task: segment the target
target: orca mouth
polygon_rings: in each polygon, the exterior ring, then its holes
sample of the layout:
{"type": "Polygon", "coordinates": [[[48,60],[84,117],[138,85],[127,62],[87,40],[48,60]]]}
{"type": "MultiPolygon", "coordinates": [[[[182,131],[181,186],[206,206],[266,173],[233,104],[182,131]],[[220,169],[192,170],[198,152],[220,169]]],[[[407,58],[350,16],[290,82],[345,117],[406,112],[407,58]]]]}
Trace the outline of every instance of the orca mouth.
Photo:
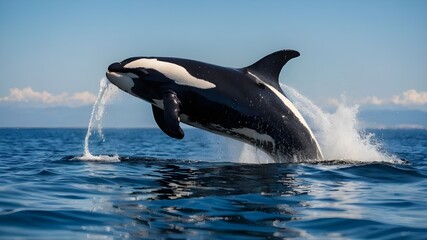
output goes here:
{"type": "Polygon", "coordinates": [[[117,62],[114,62],[116,63],[112,63],[108,68],[108,71],[106,72],[106,76],[109,81],[115,85],[118,86],[123,79],[128,77],[127,75],[126,77],[125,69],[123,68],[121,63],[117,62]]]}
{"type": "Polygon", "coordinates": [[[112,82],[112,80],[117,80],[123,77],[125,75],[117,72],[112,72],[108,71],[107,73],[106,71],[106,75],[108,79],[112,82]]]}

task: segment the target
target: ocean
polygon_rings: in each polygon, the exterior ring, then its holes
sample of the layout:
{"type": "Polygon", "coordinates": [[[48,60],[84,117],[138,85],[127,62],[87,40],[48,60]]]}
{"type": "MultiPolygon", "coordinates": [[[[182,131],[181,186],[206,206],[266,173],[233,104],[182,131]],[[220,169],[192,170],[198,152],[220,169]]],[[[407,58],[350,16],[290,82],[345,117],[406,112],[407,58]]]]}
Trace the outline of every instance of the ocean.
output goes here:
{"type": "Polygon", "coordinates": [[[358,106],[339,106],[334,113],[326,113],[292,88],[282,86],[312,128],[326,160],[276,163],[261,151],[236,141],[193,128],[185,128],[185,138],[181,140],[172,139],[158,129],[126,129],[102,128],[102,119],[108,97],[115,91],[102,80],[99,95],[91,114],[88,128],[0,128],[0,239],[234,239],[427,239],[427,129],[364,129],[357,118],[358,106]]]}
{"type": "Polygon", "coordinates": [[[169,138],[157,129],[104,129],[104,139],[95,136],[90,143],[92,155],[108,154],[110,158],[90,161],[77,159],[83,154],[86,129],[0,129],[0,239],[112,239],[119,238],[142,239],[301,239],[427,239],[427,130],[369,130],[382,145],[382,150],[406,161],[394,162],[329,161],[322,163],[261,164],[257,163],[244,163],[245,159],[238,159],[239,148],[235,142],[195,129],[186,129],[186,138],[180,141],[169,138]]]}

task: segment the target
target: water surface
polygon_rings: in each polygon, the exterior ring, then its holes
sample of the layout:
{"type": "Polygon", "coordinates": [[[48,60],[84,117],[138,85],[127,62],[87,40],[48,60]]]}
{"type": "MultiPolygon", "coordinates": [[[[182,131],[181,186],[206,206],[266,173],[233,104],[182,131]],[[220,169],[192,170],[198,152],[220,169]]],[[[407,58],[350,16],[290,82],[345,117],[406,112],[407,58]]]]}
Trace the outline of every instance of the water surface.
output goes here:
{"type": "Polygon", "coordinates": [[[186,129],[186,138],[181,141],[169,138],[157,129],[108,129],[104,131],[105,141],[94,136],[90,143],[92,154],[118,155],[119,161],[82,161],[75,158],[82,155],[86,129],[0,129],[0,237],[4,239],[24,238],[33,239],[129,238],[160,239],[164,238],[211,239],[287,239],[425,239],[427,226],[427,130],[372,130],[376,140],[382,142],[384,150],[410,163],[330,161],[325,163],[272,164],[242,163],[238,151],[229,140],[194,129],[186,129]]]}

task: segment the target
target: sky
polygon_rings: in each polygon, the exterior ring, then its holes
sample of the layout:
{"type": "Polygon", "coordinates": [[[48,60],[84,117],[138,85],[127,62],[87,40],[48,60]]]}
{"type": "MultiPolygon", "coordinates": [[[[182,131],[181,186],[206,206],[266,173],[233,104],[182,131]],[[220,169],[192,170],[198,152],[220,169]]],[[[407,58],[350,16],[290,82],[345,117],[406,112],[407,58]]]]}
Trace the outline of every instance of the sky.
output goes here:
{"type": "MultiPolygon", "coordinates": [[[[301,56],[289,62],[281,72],[280,81],[294,88],[323,108],[330,110],[344,100],[349,104],[358,104],[364,109],[379,109],[427,111],[427,0],[369,0],[340,1],[336,0],[270,1],[123,1],[77,0],[71,1],[37,0],[0,0],[0,115],[0,127],[23,126],[78,126],[87,124],[92,106],[99,89],[99,83],[109,64],[134,56],[167,56],[193,59],[228,67],[243,67],[251,64],[266,55],[280,49],[293,49],[300,52],[301,56]]],[[[122,92],[110,105],[110,126],[145,126],[154,125],[148,104],[122,92]]]]}

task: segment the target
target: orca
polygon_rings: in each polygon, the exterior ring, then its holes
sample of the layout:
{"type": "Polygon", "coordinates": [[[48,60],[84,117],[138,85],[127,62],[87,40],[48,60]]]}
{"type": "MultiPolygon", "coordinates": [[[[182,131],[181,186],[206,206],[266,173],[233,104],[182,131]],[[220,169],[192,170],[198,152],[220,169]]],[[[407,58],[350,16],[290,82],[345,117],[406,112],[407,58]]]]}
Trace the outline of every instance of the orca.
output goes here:
{"type": "Polygon", "coordinates": [[[167,57],[133,57],[110,65],[106,74],[109,81],[124,91],[148,102],[152,105],[152,109],[155,121],[163,132],[173,138],[180,139],[184,138],[184,132],[180,126],[180,122],[208,131],[248,143],[266,152],[277,162],[291,162],[305,160],[318,160],[323,158],[320,148],[310,128],[298,110],[286,96],[279,85],[279,75],[283,66],[291,59],[300,56],[299,52],[292,50],[281,50],[268,55],[251,65],[243,68],[229,68],[187,59],[167,57]]]}

